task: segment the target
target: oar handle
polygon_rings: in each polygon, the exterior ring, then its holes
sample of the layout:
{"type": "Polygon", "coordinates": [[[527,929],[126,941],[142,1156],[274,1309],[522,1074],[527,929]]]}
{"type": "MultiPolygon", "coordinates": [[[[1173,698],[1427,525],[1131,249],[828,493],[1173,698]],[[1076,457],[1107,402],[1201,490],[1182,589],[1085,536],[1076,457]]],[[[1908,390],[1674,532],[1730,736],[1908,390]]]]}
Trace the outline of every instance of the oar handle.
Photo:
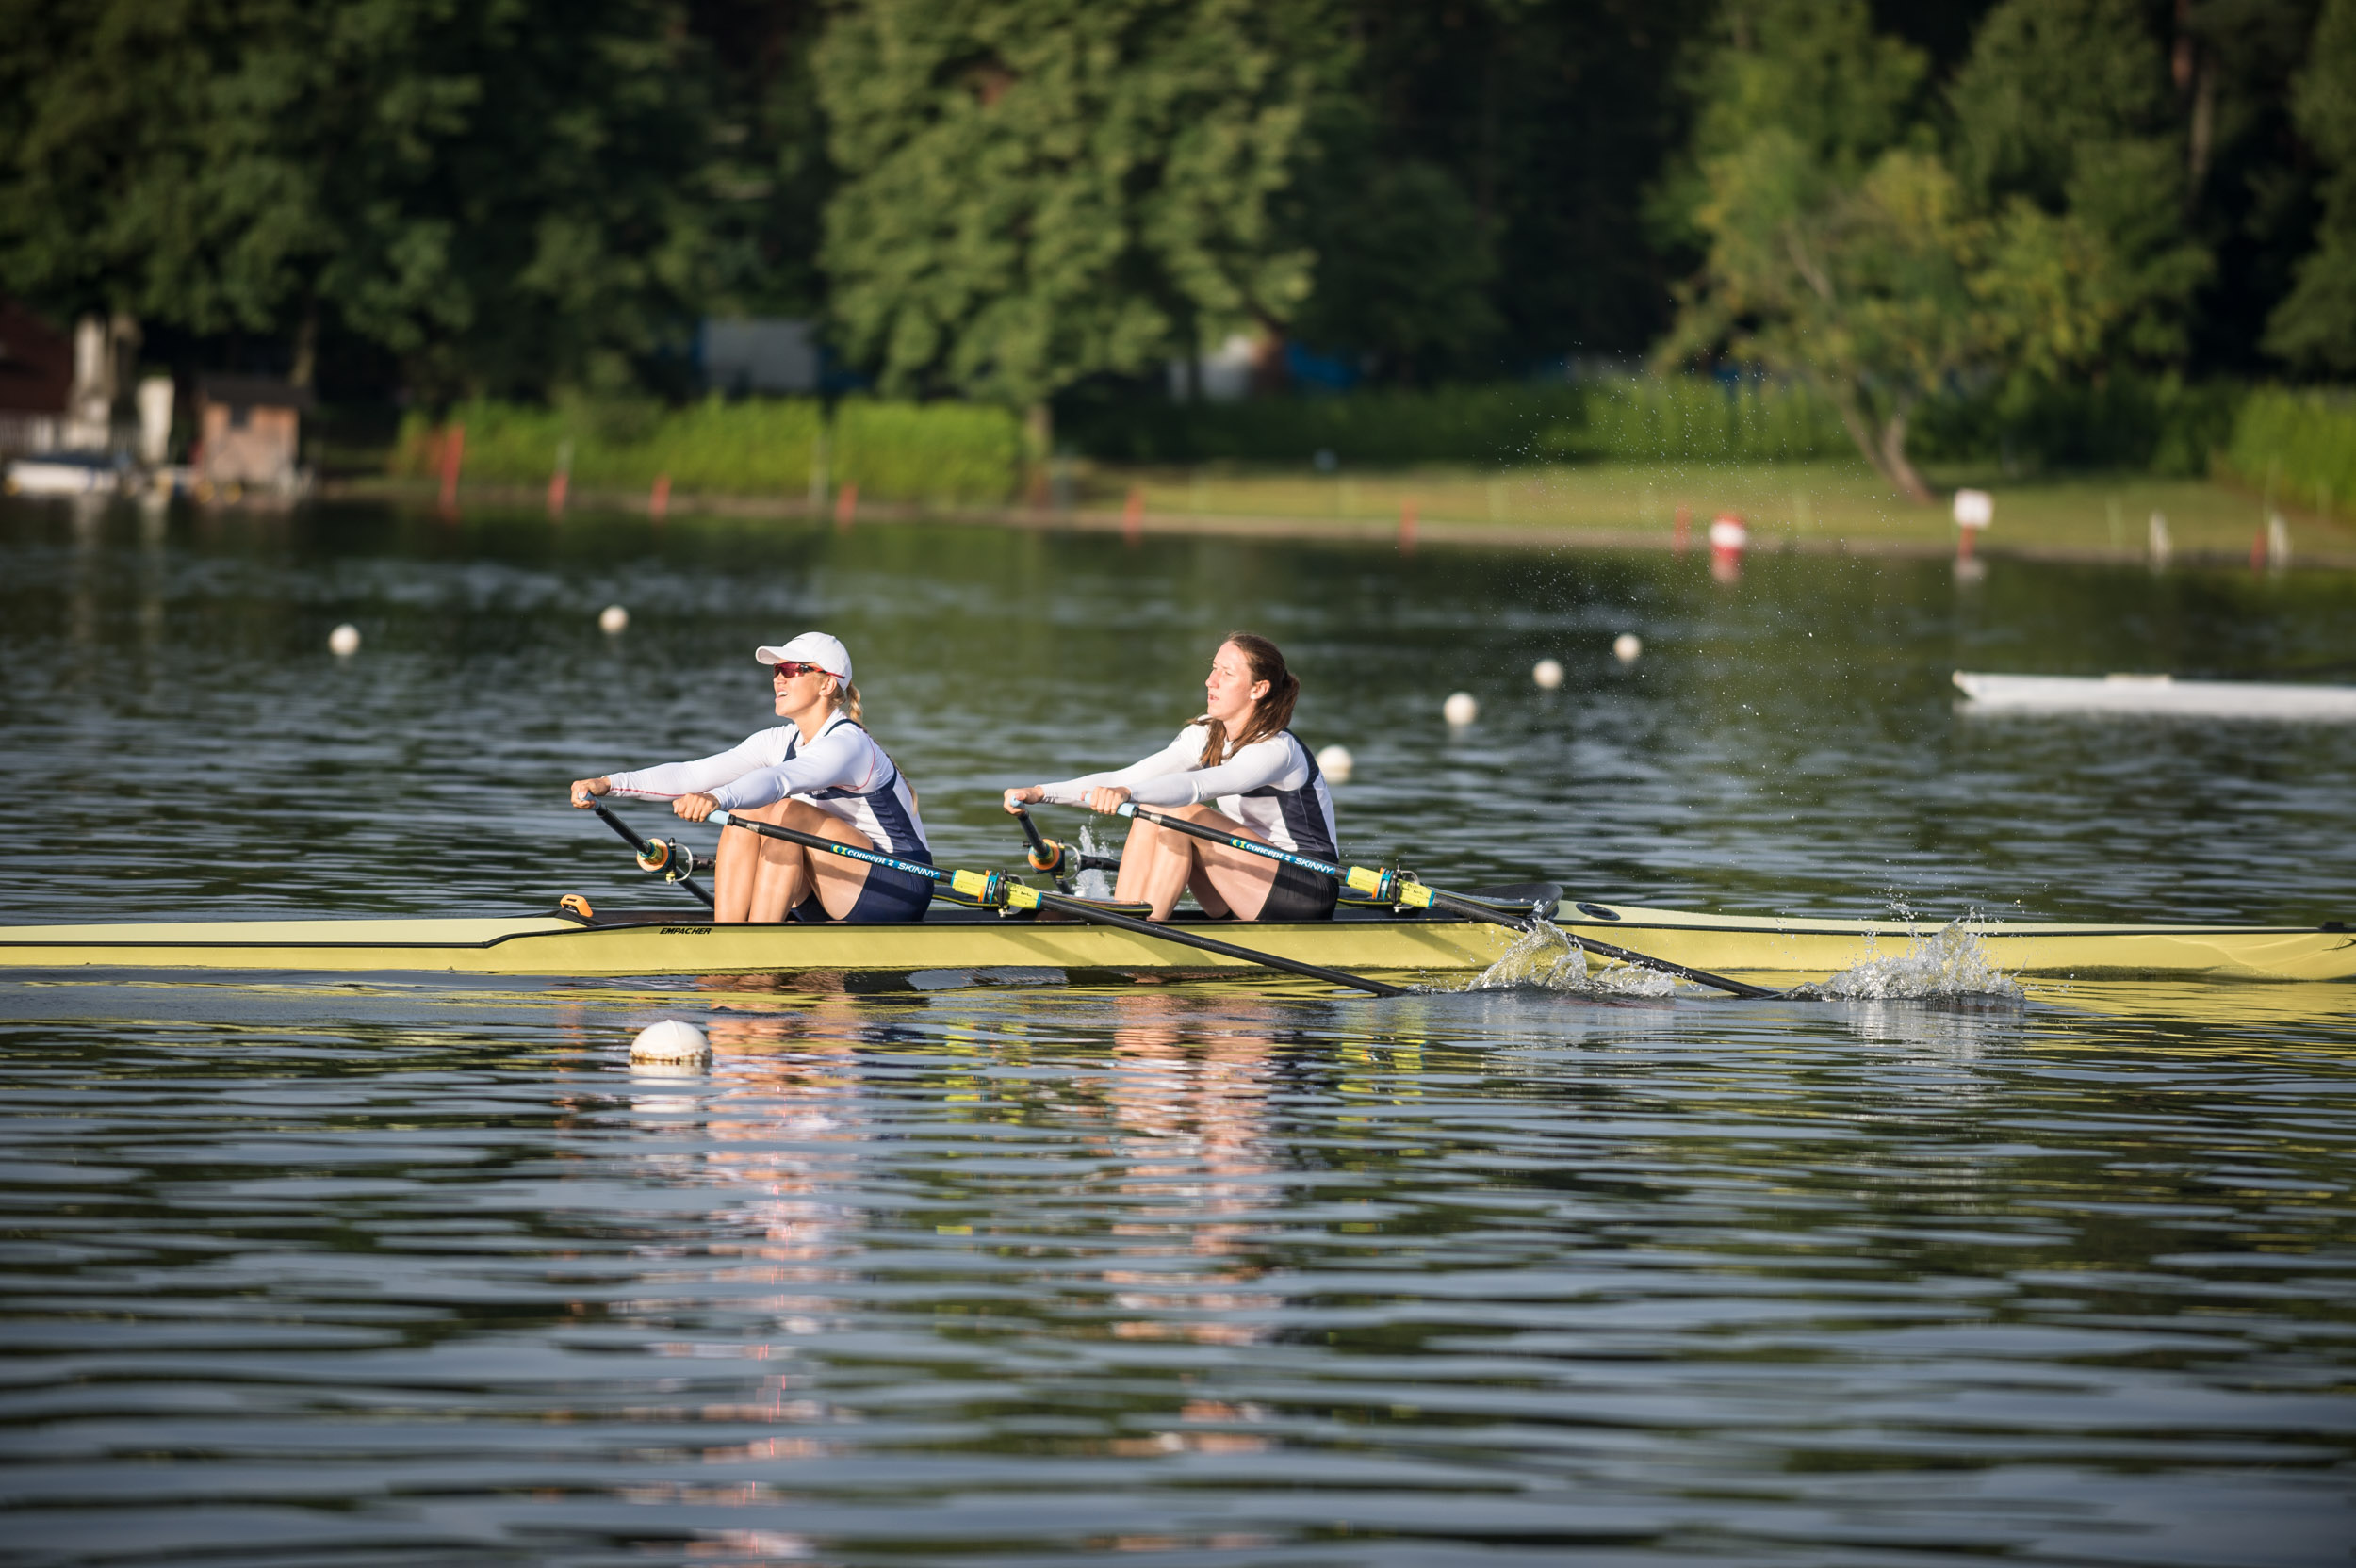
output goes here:
{"type": "Polygon", "coordinates": [[[1029,845],[1029,860],[1034,869],[1052,873],[1060,862],[1063,846],[1043,837],[1027,811],[1018,808],[1013,812],[1029,845]]]}

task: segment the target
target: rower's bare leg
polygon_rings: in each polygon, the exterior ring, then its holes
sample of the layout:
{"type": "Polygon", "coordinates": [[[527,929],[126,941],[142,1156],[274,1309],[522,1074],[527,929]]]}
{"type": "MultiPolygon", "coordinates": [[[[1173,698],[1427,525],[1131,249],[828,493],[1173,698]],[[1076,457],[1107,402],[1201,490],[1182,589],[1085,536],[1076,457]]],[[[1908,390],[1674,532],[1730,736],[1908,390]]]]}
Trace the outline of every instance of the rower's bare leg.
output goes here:
{"type": "MultiPolygon", "coordinates": [[[[1275,863],[1223,845],[1217,845],[1138,822],[1134,825],[1124,851],[1117,897],[1151,905],[1153,920],[1169,920],[1180,895],[1190,889],[1206,914],[1217,917],[1234,913],[1246,920],[1253,918],[1265,903],[1275,863]],[[1139,834],[1151,834],[1141,846],[1139,834]]],[[[1248,827],[1207,806],[1195,805],[1168,812],[1229,834],[1259,840],[1248,827]]]]}
{"type": "Polygon", "coordinates": [[[721,830],[716,848],[713,876],[713,921],[723,923],[744,923],[748,919],[761,847],[764,842],[750,832],[721,830]]]}
{"type": "Polygon", "coordinates": [[[1151,920],[1168,921],[1193,871],[1192,841],[1139,820],[1134,821],[1124,844],[1114,896],[1121,902],[1149,905],[1151,920]]]}
{"type": "MultiPolygon", "coordinates": [[[[847,915],[864,885],[869,868],[865,863],[771,839],[738,833],[757,844],[744,919],[758,923],[782,922],[815,890],[828,914],[838,919],[847,915]]],[[[860,848],[873,848],[871,841],[837,818],[804,802],[786,800],[740,814],[860,848]]]]}
{"type": "MultiPolygon", "coordinates": [[[[779,922],[808,895],[810,880],[807,853],[801,846],[763,838],[747,831],[723,831],[723,851],[734,845],[739,851],[743,866],[741,890],[730,887],[724,861],[716,872],[715,912],[718,918],[764,923],[779,922]],[[730,904],[728,894],[735,891],[742,904],[730,904]]],[[[734,813],[746,819],[802,828],[803,825],[791,814],[800,803],[784,801],[734,813]]]]}

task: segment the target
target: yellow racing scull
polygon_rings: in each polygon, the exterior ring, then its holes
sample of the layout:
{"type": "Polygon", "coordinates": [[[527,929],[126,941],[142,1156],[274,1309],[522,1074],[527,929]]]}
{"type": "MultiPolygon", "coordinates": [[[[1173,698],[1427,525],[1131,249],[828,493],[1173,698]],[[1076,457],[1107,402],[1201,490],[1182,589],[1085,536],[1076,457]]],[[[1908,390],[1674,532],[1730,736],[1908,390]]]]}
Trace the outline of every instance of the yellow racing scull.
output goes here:
{"type": "MultiPolygon", "coordinates": [[[[1255,966],[1124,928],[939,904],[920,922],[870,924],[714,924],[701,910],[543,914],[523,917],[202,922],[0,927],[0,968],[22,970],[86,967],[321,972],[418,972],[515,975],[631,975],[1029,970],[1115,975],[1234,972],[1255,966]]],[[[2356,938],[2339,923],[2302,926],[2076,924],[2002,921],[1963,923],[1994,971],[2033,978],[2304,981],[2356,981],[2356,938]]],[[[1637,950],[1660,960],[1784,985],[1824,977],[1874,958],[1900,957],[1934,930],[1907,923],[1720,915],[1565,900],[1555,908],[1556,923],[1566,935],[1637,950]]],[[[1437,980],[1485,970],[1522,939],[1508,926],[1430,912],[1344,906],[1333,921],[1289,924],[1181,920],[1183,928],[1243,939],[1270,955],[1331,968],[1437,980]]]]}

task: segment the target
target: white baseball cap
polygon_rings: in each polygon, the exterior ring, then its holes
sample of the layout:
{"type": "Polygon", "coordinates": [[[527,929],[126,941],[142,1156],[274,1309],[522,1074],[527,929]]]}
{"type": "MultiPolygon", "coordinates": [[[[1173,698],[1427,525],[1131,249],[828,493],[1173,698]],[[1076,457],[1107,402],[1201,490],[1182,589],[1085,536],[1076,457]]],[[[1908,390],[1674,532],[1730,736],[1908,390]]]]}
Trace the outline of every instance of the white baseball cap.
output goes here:
{"type": "Polygon", "coordinates": [[[824,632],[809,631],[797,635],[780,645],[757,647],[755,655],[758,662],[765,665],[794,662],[814,665],[846,682],[852,678],[852,662],[846,647],[839,639],[824,632]]]}

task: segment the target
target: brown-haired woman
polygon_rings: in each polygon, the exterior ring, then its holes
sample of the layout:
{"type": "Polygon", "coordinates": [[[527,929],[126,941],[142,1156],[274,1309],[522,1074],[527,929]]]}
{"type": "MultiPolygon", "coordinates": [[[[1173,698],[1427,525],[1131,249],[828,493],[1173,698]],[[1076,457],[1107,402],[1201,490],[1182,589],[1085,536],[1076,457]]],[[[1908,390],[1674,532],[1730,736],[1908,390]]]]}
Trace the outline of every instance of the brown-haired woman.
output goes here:
{"type": "MultiPolygon", "coordinates": [[[[1237,631],[1219,645],[1205,681],[1205,710],[1165,749],[1124,769],[1005,791],[1004,805],[1010,813],[1030,801],[1080,806],[1109,814],[1129,799],[1234,834],[1325,860],[1339,859],[1333,800],[1311,753],[1288,729],[1300,686],[1275,645],[1263,637],[1237,631]]],[[[1301,921],[1330,918],[1339,890],[1333,879],[1239,850],[1156,827],[1139,819],[1130,829],[1115,889],[1118,899],[1151,905],[1153,920],[1167,921],[1182,892],[1191,890],[1205,913],[1249,921],[1301,921]]]]}

